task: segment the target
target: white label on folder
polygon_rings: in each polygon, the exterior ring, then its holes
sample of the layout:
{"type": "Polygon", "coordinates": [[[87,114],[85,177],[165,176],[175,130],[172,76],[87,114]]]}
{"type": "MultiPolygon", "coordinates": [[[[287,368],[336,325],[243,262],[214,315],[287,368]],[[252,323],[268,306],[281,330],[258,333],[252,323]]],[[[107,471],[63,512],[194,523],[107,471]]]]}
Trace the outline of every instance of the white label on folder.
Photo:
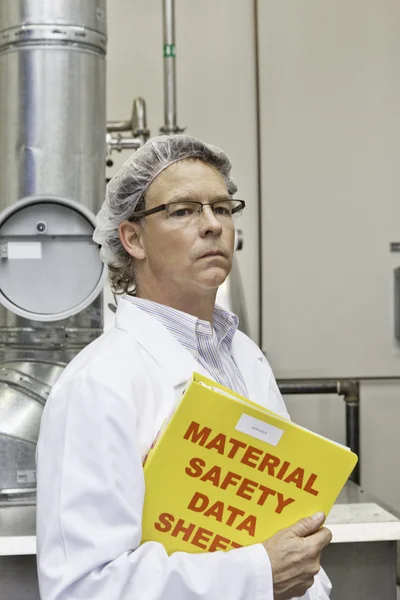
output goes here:
{"type": "Polygon", "coordinates": [[[235,428],[237,430],[274,446],[278,444],[284,432],[285,431],[246,414],[242,414],[235,428]]]}
{"type": "Polygon", "coordinates": [[[8,242],[7,249],[7,255],[8,259],[42,259],[42,246],[41,242],[8,242]]]}

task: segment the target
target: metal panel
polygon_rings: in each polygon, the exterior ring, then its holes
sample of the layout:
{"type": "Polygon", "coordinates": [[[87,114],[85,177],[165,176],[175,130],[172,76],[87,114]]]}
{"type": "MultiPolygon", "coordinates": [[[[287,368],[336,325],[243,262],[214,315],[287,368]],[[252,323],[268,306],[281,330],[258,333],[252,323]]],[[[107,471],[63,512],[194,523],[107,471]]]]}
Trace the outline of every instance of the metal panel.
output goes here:
{"type": "Polygon", "coordinates": [[[395,541],[379,542],[331,544],[323,551],[322,564],[332,582],[331,600],[396,600],[396,560],[397,550],[395,541]]]}
{"type": "Polygon", "coordinates": [[[5,600],[40,600],[39,590],[37,577],[36,556],[9,556],[11,557],[0,556],[0,580],[1,598],[5,600]]]}
{"type": "Polygon", "coordinates": [[[33,195],[53,195],[81,202],[96,214],[104,197],[105,145],[105,57],[88,49],[65,45],[44,47],[29,45],[13,48],[0,54],[0,114],[8,116],[1,122],[0,149],[2,159],[0,163],[0,211],[21,198],[33,195]]]}
{"type": "Polygon", "coordinates": [[[103,302],[102,295],[99,295],[95,301],[88,307],[75,316],[60,321],[46,322],[39,322],[25,319],[9,311],[0,305],[0,362],[14,360],[36,360],[53,361],[67,363],[84,347],[103,333],[102,320],[102,308],[103,302]]]}
{"type": "MultiPolygon", "coordinates": [[[[36,444],[6,436],[0,431],[0,502],[4,498],[11,502],[19,502],[24,493],[29,491],[33,499],[36,500],[36,469],[35,460],[36,444]]],[[[36,438],[39,431],[39,427],[40,419],[43,407],[37,402],[38,416],[34,414],[36,421],[29,428],[36,438]]],[[[14,417],[20,430],[18,420],[28,428],[29,424],[17,413],[18,407],[16,404],[14,417]]],[[[34,401],[30,400],[32,407],[34,401]]],[[[0,401],[4,398],[2,394],[0,401]]]]}
{"type": "Polygon", "coordinates": [[[396,76],[400,68],[400,6],[397,0],[338,0],[334,2],[265,2],[258,0],[260,22],[259,26],[263,201],[263,343],[277,378],[399,376],[400,346],[394,335],[393,300],[393,269],[400,265],[400,254],[390,252],[390,242],[398,241],[400,216],[398,162],[400,147],[400,79],[396,76]]]}
{"type": "Polygon", "coordinates": [[[93,241],[94,219],[92,213],[76,202],[67,204],[50,198],[47,202],[32,196],[32,202],[26,199],[12,205],[0,215],[0,302],[12,311],[28,319],[32,318],[41,321],[56,321],[79,312],[91,303],[102,289],[106,271],[100,259],[97,245],[93,241]],[[31,293],[26,293],[28,287],[31,293]]]}
{"type": "Polygon", "coordinates": [[[21,24],[27,25],[31,24],[36,25],[40,24],[61,25],[76,25],[89,28],[104,34],[106,30],[105,14],[106,8],[106,0],[56,0],[38,2],[37,0],[3,0],[0,4],[0,21],[2,29],[9,29],[13,27],[17,27],[21,24]]]}

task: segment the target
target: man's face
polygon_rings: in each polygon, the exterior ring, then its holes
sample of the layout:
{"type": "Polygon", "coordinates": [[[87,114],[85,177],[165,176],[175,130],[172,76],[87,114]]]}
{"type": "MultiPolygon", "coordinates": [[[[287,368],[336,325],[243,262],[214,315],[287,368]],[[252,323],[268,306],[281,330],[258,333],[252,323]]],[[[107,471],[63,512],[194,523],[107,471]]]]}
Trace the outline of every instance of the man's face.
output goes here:
{"type": "MultiPolygon", "coordinates": [[[[233,257],[235,228],[230,218],[217,219],[210,206],[205,206],[202,213],[188,222],[169,217],[166,210],[148,216],[141,220],[139,234],[143,248],[144,259],[139,262],[140,279],[148,277],[148,282],[174,288],[178,286],[182,293],[199,293],[217,289],[225,280],[230,271],[233,257]],[[219,254],[205,256],[211,252],[219,252],[219,254]]],[[[210,203],[218,199],[229,198],[225,182],[217,170],[200,160],[184,160],[171,165],[160,174],[149,187],[145,197],[147,210],[162,204],[182,200],[190,200],[205,203],[210,203]]]]}

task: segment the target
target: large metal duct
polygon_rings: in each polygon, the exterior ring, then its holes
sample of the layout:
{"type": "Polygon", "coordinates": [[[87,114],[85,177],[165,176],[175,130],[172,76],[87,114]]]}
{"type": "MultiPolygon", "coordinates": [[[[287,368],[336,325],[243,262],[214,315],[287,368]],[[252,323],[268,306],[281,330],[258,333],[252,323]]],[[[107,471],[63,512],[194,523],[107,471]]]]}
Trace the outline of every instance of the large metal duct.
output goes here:
{"type": "Polygon", "coordinates": [[[18,502],[36,491],[35,450],[42,410],[52,386],[66,364],[86,345],[103,332],[102,291],[105,273],[97,247],[93,242],[94,217],[104,197],[106,136],[105,87],[106,21],[104,0],[0,0],[0,372],[0,498],[18,502]]]}
{"type": "Polygon", "coordinates": [[[105,0],[0,0],[0,154],[0,361],[27,358],[68,362],[78,351],[102,333],[101,293],[104,273],[97,248],[91,240],[94,224],[94,217],[104,197],[106,116],[105,111],[105,67],[106,37],[105,0]]]}

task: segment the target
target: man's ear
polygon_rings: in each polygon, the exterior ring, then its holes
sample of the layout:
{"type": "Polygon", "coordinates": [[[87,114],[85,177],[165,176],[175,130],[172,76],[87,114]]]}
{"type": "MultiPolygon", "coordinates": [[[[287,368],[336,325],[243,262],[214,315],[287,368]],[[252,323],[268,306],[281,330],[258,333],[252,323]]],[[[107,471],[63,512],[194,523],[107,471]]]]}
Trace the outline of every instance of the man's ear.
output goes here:
{"type": "Polygon", "coordinates": [[[136,222],[123,221],[119,226],[119,236],[123,246],[129,255],[138,260],[143,260],[146,256],[144,247],[142,241],[142,228],[140,224],[136,222]]]}

